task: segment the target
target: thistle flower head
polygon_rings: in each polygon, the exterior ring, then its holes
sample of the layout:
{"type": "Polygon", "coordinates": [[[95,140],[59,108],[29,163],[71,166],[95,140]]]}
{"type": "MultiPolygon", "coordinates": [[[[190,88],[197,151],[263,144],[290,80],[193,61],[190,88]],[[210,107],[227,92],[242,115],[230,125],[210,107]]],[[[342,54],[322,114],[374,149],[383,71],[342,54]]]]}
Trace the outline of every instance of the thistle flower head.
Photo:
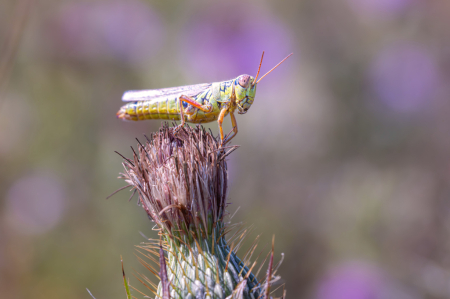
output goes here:
{"type": "Polygon", "coordinates": [[[154,222],[167,233],[180,237],[193,236],[199,239],[208,237],[217,226],[223,227],[223,219],[225,215],[227,188],[227,169],[225,158],[237,146],[226,149],[220,148],[220,143],[210,134],[200,127],[193,129],[189,127],[182,127],[176,132],[168,126],[163,126],[158,133],[150,135],[145,145],[139,144],[138,152],[134,152],[133,161],[127,160],[123,163],[125,168],[124,176],[125,181],[136,188],[140,198],[139,202],[154,222]]]}
{"type": "Polygon", "coordinates": [[[173,128],[165,125],[156,133],[151,135],[143,145],[140,141],[137,152],[133,149],[133,159],[124,158],[122,178],[139,194],[139,203],[159,228],[161,240],[152,240],[146,245],[138,247],[142,255],[153,261],[154,265],[139,258],[146,268],[155,274],[159,273],[160,283],[156,286],[143,274],[139,280],[159,298],[217,298],[268,299],[271,285],[277,278],[275,274],[277,266],[273,266],[273,250],[265,282],[260,284],[252,272],[255,263],[251,264],[250,259],[257,246],[256,241],[242,260],[237,257],[236,252],[248,230],[241,230],[228,240],[225,237],[229,230],[224,221],[227,204],[227,166],[225,158],[238,146],[221,146],[219,140],[199,126],[192,128],[188,126],[173,128]],[[160,266],[160,272],[155,267],[160,266]]]}

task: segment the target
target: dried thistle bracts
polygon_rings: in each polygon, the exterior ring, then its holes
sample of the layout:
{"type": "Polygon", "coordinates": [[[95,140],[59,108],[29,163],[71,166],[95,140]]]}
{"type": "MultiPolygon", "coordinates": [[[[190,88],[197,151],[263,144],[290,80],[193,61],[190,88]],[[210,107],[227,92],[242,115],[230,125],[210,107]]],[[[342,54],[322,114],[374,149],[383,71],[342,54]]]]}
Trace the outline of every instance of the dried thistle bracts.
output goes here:
{"type": "Polygon", "coordinates": [[[123,164],[126,171],[122,174],[126,182],[136,189],[140,198],[139,202],[156,224],[167,232],[177,235],[182,234],[189,236],[192,234],[197,237],[212,235],[214,228],[221,225],[220,223],[225,215],[227,188],[227,173],[225,157],[237,147],[220,148],[220,142],[198,125],[196,128],[182,127],[177,130],[164,125],[157,134],[152,134],[145,144],[139,143],[138,152],[134,151],[133,160],[125,160],[123,164]]]}
{"type": "Polygon", "coordinates": [[[186,126],[171,128],[165,124],[157,133],[153,134],[143,144],[138,140],[138,149],[133,151],[133,159],[124,158],[123,166],[125,170],[120,176],[139,194],[139,203],[158,227],[161,240],[150,240],[150,244],[138,246],[139,260],[150,271],[161,280],[158,286],[141,273],[138,278],[157,298],[238,298],[246,299],[269,298],[270,287],[276,279],[273,261],[273,250],[269,263],[269,271],[261,284],[256,278],[261,268],[253,275],[256,262],[250,262],[257,245],[256,240],[241,261],[236,254],[249,230],[235,229],[231,237],[225,238],[236,225],[229,225],[223,220],[227,215],[227,169],[226,158],[237,146],[221,146],[220,139],[207,132],[200,126],[193,128],[186,126]]]}

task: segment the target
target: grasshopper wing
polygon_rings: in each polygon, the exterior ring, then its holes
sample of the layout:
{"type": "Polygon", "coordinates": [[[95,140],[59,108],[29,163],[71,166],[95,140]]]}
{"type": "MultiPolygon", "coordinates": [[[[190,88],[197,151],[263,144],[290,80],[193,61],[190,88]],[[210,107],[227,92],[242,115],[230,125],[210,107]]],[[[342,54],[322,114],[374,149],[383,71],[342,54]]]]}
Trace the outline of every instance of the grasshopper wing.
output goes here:
{"type": "Polygon", "coordinates": [[[211,86],[211,83],[204,83],[202,84],[190,85],[175,87],[159,89],[147,90],[133,90],[127,91],[123,94],[122,101],[129,102],[144,101],[156,99],[163,98],[170,96],[177,96],[184,95],[192,97],[198,94],[211,86]]]}

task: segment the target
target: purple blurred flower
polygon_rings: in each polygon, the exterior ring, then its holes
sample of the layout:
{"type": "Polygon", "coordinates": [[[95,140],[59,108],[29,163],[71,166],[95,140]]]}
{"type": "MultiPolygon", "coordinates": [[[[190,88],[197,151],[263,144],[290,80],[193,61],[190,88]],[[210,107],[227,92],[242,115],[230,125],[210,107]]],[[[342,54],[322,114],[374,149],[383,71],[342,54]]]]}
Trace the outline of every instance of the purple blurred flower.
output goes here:
{"type": "Polygon", "coordinates": [[[318,299],[373,299],[380,298],[381,290],[383,288],[383,278],[379,270],[372,266],[361,262],[353,262],[338,266],[331,270],[324,279],[320,282],[315,298],[318,299]]]}
{"type": "Polygon", "coordinates": [[[403,44],[384,48],[374,59],[369,69],[369,83],[373,91],[380,100],[391,109],[397,112],[416,112],[429,105],[433,98],[435,91],[439,84],[438,68],[436,63],[432,54],[420,45],[412,44],[403,44]]]}
{"type": "Polygon", "coordinates": [[[53,42],[60,55],[69,55],[81,59],[96,59],[108,57],[134,63],[145,60],[159,49],[163,42],[163,27],[161,21],[149,6],[140,1],[130,0],[131,1],[91,2],[72,3],[64,7],[50,29],[50,38],[53,42]]]}
{"type": "Polygon", "coordinates": [[[387,15],[389,16],[398,14],[402,12],[410,6],[415,0],[347,0],[350,4],[353,9],[358,13],[367,16],[384,17],[387,15]]]}
{"type": "Polygon", "coordinates": [[[7,193],[6,200],[5,217],[9,227],[24,234],[41,234],[53,228],[62,218],[65,211],[66,203],[66,197],[64,189],[61,182],[56,176],[45,173],[36,173],[36,174],[23,177],[16,181],[7,193]]]}
{"type": "Polygon", "coordinates": [[[181,45],[183,59],[189,61],[191,69],[198,73],[203,80],[225,80],[224,76],[236,76],[243,73],[256,74],[262,51],[266,51],[262,72],[272,67],[292,51],[291,40],[291,35],[281,20],[258,9],[254,5],[250,5],[243,2],[216,2],[201,10],[191,20],[185,29],[184,38],[181,45]]]}

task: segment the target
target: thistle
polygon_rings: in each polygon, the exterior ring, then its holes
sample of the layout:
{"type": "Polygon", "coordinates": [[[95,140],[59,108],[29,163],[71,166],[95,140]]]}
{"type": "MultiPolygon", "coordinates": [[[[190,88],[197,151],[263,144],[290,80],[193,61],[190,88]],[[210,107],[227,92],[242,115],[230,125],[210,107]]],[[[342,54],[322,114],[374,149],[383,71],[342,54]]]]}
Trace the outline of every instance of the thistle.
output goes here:
{"type": "MultiPolygon", "coordinates": [[[[156,133],[151,135],[143,145],[138,139],[138,151],[133,150],[133,159],[124,158],[123,164],[125,171],[120,175],[139,196],[139,204],[156,224],[159,232],[160,240],[151,240],[147,243],[138,247],[139,261],[151,272],[159,278],[160,282],[156,285],[142,273],[136,277],[153,293],[154,298],[236,298],[255,299],[270,298],[271,284],[279,278],[275,275],[278,265],[273,264],[273,247],[268,257],[268,269],[264,281],[258,281],[257,277],[264,263],[259,268],[255,275],[253,271],[257,262],[250,262],[257,245],[256,240],[241,260],[236,254],[248,230],[227,223],[227,170],[226,157],[238,147],[221,145],[219,140],[199,126],[195,128],[184,126],[175,129],[165,125],[156,133]]],[[[127,282],[124,280],[128,298],[131,298],[127,282]]]]}

